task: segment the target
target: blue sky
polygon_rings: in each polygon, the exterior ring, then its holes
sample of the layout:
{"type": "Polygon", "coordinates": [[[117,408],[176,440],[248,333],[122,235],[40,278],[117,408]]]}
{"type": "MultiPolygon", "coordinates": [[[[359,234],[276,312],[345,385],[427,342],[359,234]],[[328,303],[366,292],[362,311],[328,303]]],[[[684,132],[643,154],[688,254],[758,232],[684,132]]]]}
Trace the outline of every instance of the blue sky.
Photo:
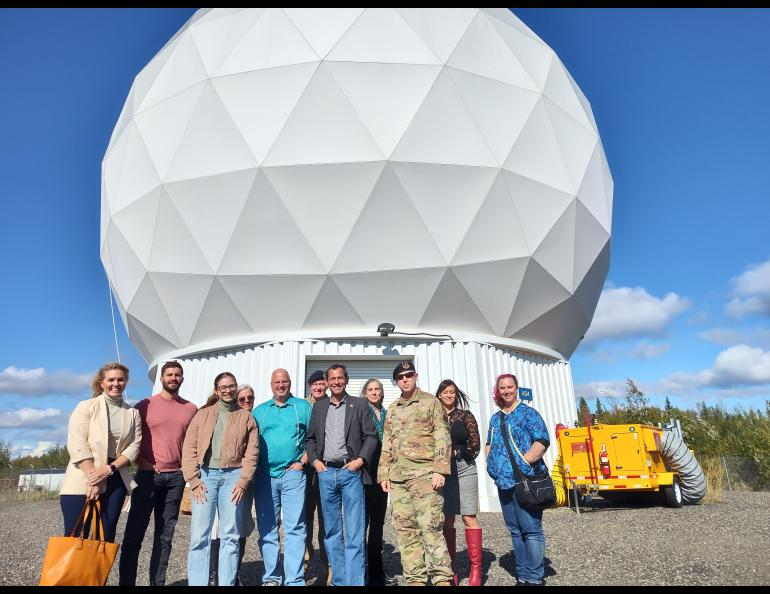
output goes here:
{"type": "MultiPolygon", "coordinates": [[[[770,76],[770,47],[766,42],[770,13],[764,10],[582,9],[518,9],[514,12],[556,51],[591,103],[615,182],[611,269],[594,323],[572,361],[577,394],[588,398],[622,396],[624,378],[633,377],[657,404],[667,395],[676,404],[689,407],[700,401],[761,408],[770,396],[770,245],[765,228],[770,217],[770,76]]],[[[0,294],[0,435],[26,451],[40,451],[66,436],[66,419],[74,403],[88,394],[89,376],[102,362],[116,358],[106,279],[98,255],[100,166],[112,130],[135,76],[195,9],[1,10],[0,15],[0,63],[4,74],[0,105],[0,260],[6,274],[0,294]]],[[[135,401],[150,391],[145,364],[128,340],[118,316],[118,337],[122,359],[133,369],[128,395],[135,401]]]]}

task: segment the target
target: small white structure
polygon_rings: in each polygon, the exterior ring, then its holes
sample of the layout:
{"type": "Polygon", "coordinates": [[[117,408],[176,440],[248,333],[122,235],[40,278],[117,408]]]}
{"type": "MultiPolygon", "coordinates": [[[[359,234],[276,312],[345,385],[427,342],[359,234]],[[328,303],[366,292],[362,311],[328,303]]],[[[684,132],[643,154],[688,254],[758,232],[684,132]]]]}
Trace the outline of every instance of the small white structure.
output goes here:
{"type": "Polygon", "coordinates": [[[34,469],[36,470],[21,471],[18,480],[18,492],[47,491],[59,492],[65,473],[65,469],[34,469]]]}
{"type": "MultiPolygon", "coordinates": [[[[483,428],[489,419],[491,383],[497,373],[512,371],[534,392],[534,403],[549,425],[575,420],[575,404],[568,359],[589,326],[608,269],[613,184],[589,104],[552,50],[507,9],[255,9],[200,9],[136,77],[103,161],[101,256],[129,336],[154,370],[164,359],[179,358],[185,362],[186,394],[200,404],[223,369],[263,389],[257,400],[266,400],[269,374],[276,367],[288,368],[301,395],[306,374],[333,361],[347,363],[359,382],[367,375],[385,379],[389,400],[395,396],[389,379],[397,358],[413,357],[427,391],[449,376],[477,402],[475,412],[483,428]],[[424,335],[413,339],[379,338],[376,329],[381,322],[393,322],[397,330],[424,335]],[[452,335],[447,341],[424,334],[452,335]]],[[[482,470],[482,510],[497,503],[482,470]]]]}

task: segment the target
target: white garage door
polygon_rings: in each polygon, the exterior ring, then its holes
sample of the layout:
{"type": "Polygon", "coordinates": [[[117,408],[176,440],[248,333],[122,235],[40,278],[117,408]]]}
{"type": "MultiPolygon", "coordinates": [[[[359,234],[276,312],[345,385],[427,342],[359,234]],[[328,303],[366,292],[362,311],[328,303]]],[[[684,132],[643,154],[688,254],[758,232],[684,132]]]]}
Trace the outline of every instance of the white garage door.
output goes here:
{"type": "Polygon", "coordinates": [[[382,382],[385,394],[384,404],[386,408],[400,396],[400,391],[392,380],[392,374],[398,360],[380,358],[368,360],[347,360],[342,359],[330,360],[310,359],[306,360],[305,394],[309,393],[307,386],[307,380],[312,373],[317,370],[324,372],[335,362],[346,366],[350,380],[347,387],[348,393],[354,396],[359,396],[366,381],[371,378],[377,378],[382,382]]]}

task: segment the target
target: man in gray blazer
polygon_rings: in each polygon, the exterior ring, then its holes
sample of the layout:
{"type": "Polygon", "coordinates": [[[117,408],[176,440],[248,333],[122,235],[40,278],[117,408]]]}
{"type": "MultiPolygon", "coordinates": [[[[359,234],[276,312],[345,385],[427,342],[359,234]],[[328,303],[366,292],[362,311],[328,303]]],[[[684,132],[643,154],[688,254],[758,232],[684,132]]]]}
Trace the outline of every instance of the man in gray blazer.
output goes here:
{"type": "Polygon", "coordinates": [[[365,573],[365,501],[363,485],[373,483],[368,466],[377,448],[378,440],[375,426],[365,400],[347,394],[348,373],[344,365],[334,364],[325,373],[331,396],[316,403],[313,407],[306,439],[306,449],[309,461],[317,472],[325,529],[324,544],[331,564],[332,586],[363,586],[365,573]],[[343,520],[345,540],[343,544],[343,520]]]}

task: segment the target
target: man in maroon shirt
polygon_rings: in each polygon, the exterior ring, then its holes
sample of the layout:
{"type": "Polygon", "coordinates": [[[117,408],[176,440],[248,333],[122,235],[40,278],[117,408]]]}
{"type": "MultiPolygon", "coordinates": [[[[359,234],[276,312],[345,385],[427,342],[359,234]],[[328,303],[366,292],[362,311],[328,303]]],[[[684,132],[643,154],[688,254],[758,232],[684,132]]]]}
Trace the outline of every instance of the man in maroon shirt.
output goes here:
{"type": "Polygon", "coordinates": [[[135,408],[139,410],[142,422],[142,439],[138,461],[138,469],[134,478],[137,485],[131,493],[131,505],[126,525],[119,566],[119,585],[124,586],[135,586],[139,552],[152,512],[155,518],[154,538],[149,571],[149,582],[151,586],[164,586],[174,533],[185,485],[181,469],[181,452],[187,428],[197,411],[196,405],[180,397],[178,393],[183,380],[183,370],[181,364],[175,361],[168,361],[161,368],[161,392],[138,403],[135,408]]]}

